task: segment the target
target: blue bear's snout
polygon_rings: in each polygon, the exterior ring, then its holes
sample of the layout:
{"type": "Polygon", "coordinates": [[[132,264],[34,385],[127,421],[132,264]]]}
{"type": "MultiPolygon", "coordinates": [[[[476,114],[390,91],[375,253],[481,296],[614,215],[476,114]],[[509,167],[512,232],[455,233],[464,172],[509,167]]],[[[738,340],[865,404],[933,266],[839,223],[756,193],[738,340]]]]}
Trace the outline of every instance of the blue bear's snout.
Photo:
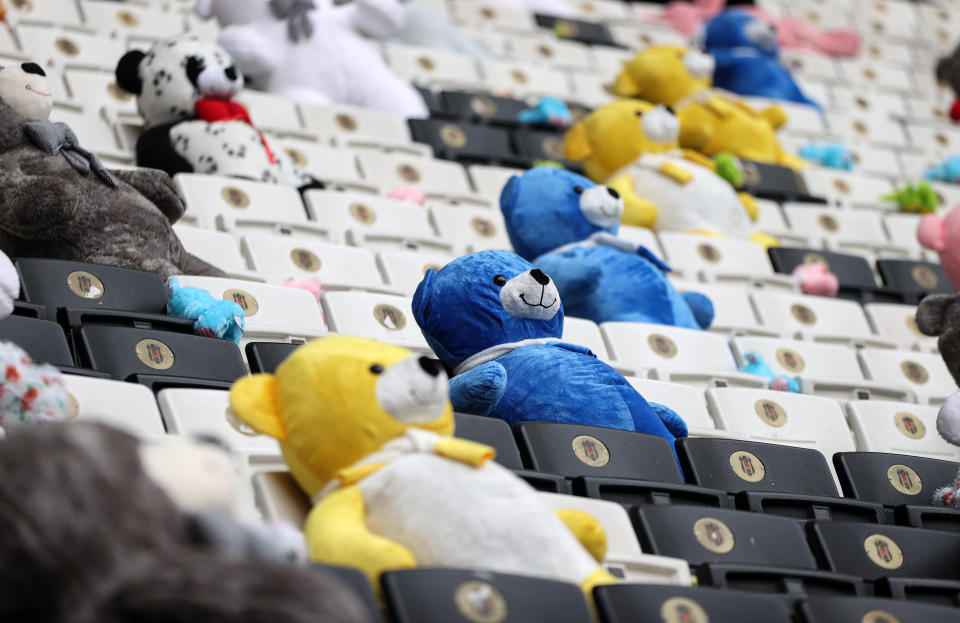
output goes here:
{"type": "Polygon", "coordinates": [[[505,310],[513,316],[519,318],[548,321],[553,318],[561,308],[559,293],[555,284],[548,275],[539,269],[535,268],[520,274],[507,281],[500,290],[500,299],[505,310]]]}

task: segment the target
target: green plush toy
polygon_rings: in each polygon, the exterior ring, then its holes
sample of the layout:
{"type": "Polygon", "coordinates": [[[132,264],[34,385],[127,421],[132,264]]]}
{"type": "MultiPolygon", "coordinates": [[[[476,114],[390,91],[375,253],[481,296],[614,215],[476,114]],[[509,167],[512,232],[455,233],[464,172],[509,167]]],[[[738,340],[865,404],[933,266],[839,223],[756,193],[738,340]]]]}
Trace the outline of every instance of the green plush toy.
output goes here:
{"type": "Polygon", "coordinates": [[[894,202],[898,205],[901,212],[925,214],[935,212],[940,202],[936,193],[926,182],[920,181],[916,185],[908,184],[903,188],[896,190],[892,193],[881,197],[881,199],[894,202]]]}
{"type": "Polygon", "coordinates": [[[716,174],[728,182],[735,188],[741,188],[744,182],[744,176],[741,162],[733,155],[727,152],[723,152],[714,156],[714,161],[716,165],[716,174]]]}

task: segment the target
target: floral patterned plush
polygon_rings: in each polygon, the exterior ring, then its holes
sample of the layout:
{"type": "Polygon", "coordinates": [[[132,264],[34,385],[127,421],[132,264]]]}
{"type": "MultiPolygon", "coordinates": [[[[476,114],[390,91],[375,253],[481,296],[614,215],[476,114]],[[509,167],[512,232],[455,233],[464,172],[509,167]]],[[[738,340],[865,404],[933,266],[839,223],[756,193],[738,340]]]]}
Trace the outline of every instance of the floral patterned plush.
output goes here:
{"type": "Polygon", "coordinates": [[[5,435],[5,430],[10,430],[19,426],[42,422],[56,422],[69,420],[70,400],[62,374],[55,368],[47,364],[35,364],[21,348],[9,342],[0,342],[0,439],[5,435]]]}

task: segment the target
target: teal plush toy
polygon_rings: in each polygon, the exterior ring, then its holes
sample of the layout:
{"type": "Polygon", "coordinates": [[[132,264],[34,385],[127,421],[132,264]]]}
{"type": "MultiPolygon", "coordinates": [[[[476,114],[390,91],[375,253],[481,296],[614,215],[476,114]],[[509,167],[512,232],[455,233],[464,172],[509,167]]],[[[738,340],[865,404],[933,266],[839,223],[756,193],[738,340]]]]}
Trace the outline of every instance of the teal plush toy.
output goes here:
{"type": "Polygon", "coordinates": [[[714,317],[713,305],[707,297],[696,292],[678,293],[665,275],[671,269],[647,249],[616,237],[623,205],[617,192],[567,170],[541,167],[511,178],[501,192],[500,203],[509,237],[516,252],[552,276],[568,314],[593,320],[598,323],[609,321],[631,321],[670,325],[694,329],[708,329],[714,317]]]}
{"type": "Polygon", "coordinates": [[[564,314],[558,290],[549,276],[512,252],[486,251],[460,257],[437,271],[429,269],[413,297],[413,314],[429,345],[454,375],[450,382],[450,398],[456,412],[501,418],[511,424],[527,421],[557,422],[601,426],[662,436],[670,442],[687,434],[686,424],[675,412],[661,405],[649,403],[614,369],[596,358],[587,348],[561,342],[564,314]]]}
{"type": "Polygon", "coordinates": [[[793,378],[783,375],[776,375],[770,366],[765,361],[764,357],[756,351],[751,350],[744,353],[744,359],[746,362],[739,370],[740,372],[757,375],[765,377],[769,380],[768,388],[772,390],[799,393],[801,390],[800,379],[797,377],[793,378]]]}
{"type": "Polygon", "coordinates": [[[178,279],[170,277],[168,281],[169,298],[167,305],[167,313],[172,316],[195,320],[194,329],[197,334],[206,337],[226,339],[239,344],[245,327],[245,313],[239,305],[232,301],[216,299],[207,290],[180,286],[178,279]]]}

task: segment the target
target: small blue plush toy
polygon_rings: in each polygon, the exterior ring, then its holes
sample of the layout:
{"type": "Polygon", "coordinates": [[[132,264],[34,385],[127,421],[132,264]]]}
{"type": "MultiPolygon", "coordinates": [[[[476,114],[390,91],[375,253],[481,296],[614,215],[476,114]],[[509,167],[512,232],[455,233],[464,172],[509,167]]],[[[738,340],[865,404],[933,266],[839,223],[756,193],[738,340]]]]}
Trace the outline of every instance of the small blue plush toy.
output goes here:
{"type": "Polygon", "coordinates": [[[941,181],[949,183],[960,183],[960,155],[956,155],[949,158],[943,162],[927,170],[924,175],[925,179],[933,181],[941,181]]]}
{"type": "Polygon", "coordinates": [[[525,421],[556,422],[608,427],[662,436],[670,442],[687,434],[686,423],[668,407],[647,402],[615,369],[597,359],[587,348],[561,342],[564,314],[557,288],[549,276],[519,256],[504,251],[485,251],[460,257],[437,271],[429,269],[413,297],[412,310],[425,338],[441,361],[455,372],[450,382],[450,399],[456,412],[496,417],[513,424],[525,421]]]}
{"type": "Polygon", "coordinates": [[[170,277],[168,281],[169,299],[167,305],[167,314],[175,317],[195,320],[194,329],[197,334],[206,337],[226,339],[239,344],[245,327],[245,313],[239,305],[232,301],[216,299],[207,290],[180,286],[177,277],[170,277]]]}
{"type": "Polygon", "coordinates": [[[615,237],[623,208],[622,201],[617,192],[567,170],[539,167],[510,179],[501,193],[500,203],[509,237],[516,252],[552,276],[568,315],[590,319],[598,323],[610,321],[631,321],[670,325],[694,329],[707,329],[715,314],[711,301],[705,295],[690,292],[679,294],[664,274],[671,269],[646,248],[615,237]]]}
{"type": "Polygon", "coordinates": [[[837,143],[825,143],[823,144],[809,144],[802,147],[799,152],[800,157],[819,164],[826,167],[851,171],[854,169],[854,159],[852,151],[844,145],[837,143]]]}
{"type": "Polygon", "coordinates": [[[801,391],[799,378],[793,378],[783,375],[776,375],[760,353],[751,350],[744,353],[744,358],[746,362],[739,370],[741,372],[765,377],[769,379],[768,389],[797,393],[801,391]]]}
{"type": "Polygon", "coordinates": [[[778,60],[779,49],[776,34],[772,27],[743,11],[725,10],[704,25],[702,47],[715,58],[713,86],[743,95],[765,97],[807,104],[820,109],[819,105],[804,95],[789,72],[778,60]]]}
{"type": "Polygon", "coordinates": [[[566,128],[572,125],[573,120],[572,115],[567,105],[564,101],[554,97],[545,96],[540,98],[536,106],[519,113],[518,120],[523,123],[541,125],[548,125],[560,128],[566,128]]]}

